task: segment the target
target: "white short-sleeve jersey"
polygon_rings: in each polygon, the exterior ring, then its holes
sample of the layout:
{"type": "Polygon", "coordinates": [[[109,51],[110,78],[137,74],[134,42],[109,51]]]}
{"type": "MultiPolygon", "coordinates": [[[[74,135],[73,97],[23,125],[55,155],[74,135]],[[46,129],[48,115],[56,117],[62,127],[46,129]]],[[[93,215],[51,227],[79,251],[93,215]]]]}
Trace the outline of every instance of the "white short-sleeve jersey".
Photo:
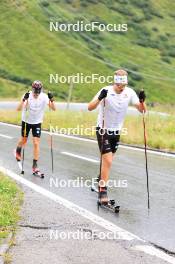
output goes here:
{"type": "Polygon", "coordinates": [[[44,112],[46,107],[49,103],[48,95],[42,92],[39,94],[38,98],[36,98],[34,97],[32,92],[31,91],[27,102],[27,112],[25,106],[22,111],[22,121],[26,122],[30,124],[36,124],[41,123],[43,122],[44,112]]]}
{"type": "MultiPolygon", "coordinates": [[[[102,89],[107,89],[108,91],[107,97],[105,99],[105,128],[112,130],[121,130],[123,125],[124,119],[127,112],[128,105],[135,105],[139,103],[139,99],[135,91],[132,89],[126,86],[122,93],[118,94],[114,91],[113,86],[106,86],[99,91],[93,99],[97,99],[102,89]]],[[[103,113],[103,108],[104,106],[103,99],[100,103],[98,117],[97,121],[97,125],[98,127],[102,127],[103,113]]]]}

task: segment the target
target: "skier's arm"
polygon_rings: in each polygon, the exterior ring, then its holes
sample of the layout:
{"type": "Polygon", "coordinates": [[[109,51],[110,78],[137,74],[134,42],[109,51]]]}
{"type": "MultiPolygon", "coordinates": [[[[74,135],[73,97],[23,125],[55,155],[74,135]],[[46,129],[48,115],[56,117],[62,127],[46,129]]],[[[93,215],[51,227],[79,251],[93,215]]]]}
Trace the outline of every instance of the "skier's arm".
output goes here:
{"type": "Polygon", "coordinates": [[[28,90],[27,94],[26,92],[22,99],[18,106],[17,105],[17,109],[15,110],[20,111],[21,111],[24,105],[26,100],[28,100],[30,93],[28,90]]]}
{"type": "Polygon", "coordinates": [[[54,111],[56,111],[56,106],[54,101],[50,101],[49,103],[49,107],[54,111]]]}
{"type": "Polygon", "coordinates": [[[17,111],[21,111],[22,109],[24,104],[23,99],[18,105],[16,109],[17,111]]]}
{"type": "Polygon", "coordinates": [[[97,107],[100,103],[102,99],[104,99],[107,95],[108,90],[104,89],[102,90],[101,91],[101,92],[96,95],[93,99],[88,105],[88,110],[91,111],[97,108],[97,107]]]}
{"type": "Polygon", "coordinates": [[[96,99],[92,98],[94,99],[90,102],[89,102],[88,106],[88,110],[91,111],[97,108],[97,107],[100,103],[100,100],[98,99],[96,99]]]}

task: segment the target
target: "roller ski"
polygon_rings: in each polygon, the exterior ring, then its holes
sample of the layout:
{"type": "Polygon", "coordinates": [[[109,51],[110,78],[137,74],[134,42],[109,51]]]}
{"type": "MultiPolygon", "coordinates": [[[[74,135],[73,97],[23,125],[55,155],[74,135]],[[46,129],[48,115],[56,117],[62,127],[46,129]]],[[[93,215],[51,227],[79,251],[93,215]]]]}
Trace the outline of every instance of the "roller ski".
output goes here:
{"type": "Polygon", "coordinates": [[[33,168],[32,171],[33,171],[33,175],[37,177],[39,177],[43,179],[45,177],[44,173],[40,173],[42,172],[37,168],[33,168]]]}
{"type": "Polygon", "coordinates": [[[96,192],[98,195],[98,197],[97,206],[99,210],[99,207],[110,210],[111,211],[115,213],[119,213],[120,209],[120,206],[118,205],[116,205],[116,203],[114,199],[109,199],[107,195],[107,189],[106,187],[98,188],[94,186],[92,186],[91,189],[92,192],[96,192]]]}

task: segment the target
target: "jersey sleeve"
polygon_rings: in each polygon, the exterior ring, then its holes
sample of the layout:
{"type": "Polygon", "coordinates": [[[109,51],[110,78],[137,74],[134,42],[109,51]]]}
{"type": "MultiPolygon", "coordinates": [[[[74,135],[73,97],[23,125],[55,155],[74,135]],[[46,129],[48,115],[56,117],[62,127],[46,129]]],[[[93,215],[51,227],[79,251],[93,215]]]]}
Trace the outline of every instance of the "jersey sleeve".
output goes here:
{"type": "Polygon", "coordinates": [[[139,104],[139,99],[135,91],[133,90],[132,90],[130,102],[131,105],[134,105],[139,104]]]}

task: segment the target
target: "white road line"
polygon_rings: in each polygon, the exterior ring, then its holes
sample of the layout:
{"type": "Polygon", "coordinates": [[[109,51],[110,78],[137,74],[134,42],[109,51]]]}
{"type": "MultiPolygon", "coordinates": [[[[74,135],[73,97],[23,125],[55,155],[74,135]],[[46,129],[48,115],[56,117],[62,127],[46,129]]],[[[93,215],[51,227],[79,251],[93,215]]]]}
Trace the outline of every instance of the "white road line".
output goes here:
{"type": "Polygon", "coordinates": [[[2,134],[0,134],[0,138],[1,137],[8,139],[13,139],[13,137],[2,134]]]}
{"type": "Polygon", "coordinates": [[[67,200],[58,195],[51,192],[29,181],[18,175],[12,171],[3,167],[4,166],[0,166],[0,171],[6,175],[7,175],[18,182],[24,185],[50,199],[71,210],[85,218],[112,232],[116,233],[119,238],[124,240],[128,240],[128,241],[136,239],[142,241],[142,242],[144,241],[137,236],[121,228],[109,221],[104,219],[101,217],[67,200]]]}
{"type": "MultiPolygon", "coordinates": [[[[115,233],[120,239],[130,241],[135,239],[139,242],[146,242],[137,236],[121,228],[109,221],[104,219],[101,217],[75,204],[39,186],[29,181],[9,170],[1,166],[0,167],[0,171],[20,183],[26,186],[40,194],[46,197],[55,202],[56,202],[65,207],[87,219],[111,232],[115,233]]],[[[172,264],[175,264],[175,258],[172,257],[160,250],[148,245],[139,245],[130,248],[133,250],[141,251],[145,253],[150,255],[155,256],[172,264]]]]}
{"type": "Polygon", "coordinates": [[[18,125],[10,124],[2,122],[0,122],[0,126],[1,125],[12,127],[20,128],[20,126],[18,125]]]}
{"type": "MultiPolygon", "coordinates": [[[[89,139],[76,136],[73,136],[61,134],[56,133],[58,134],[52,134],[55,136],[66,138],[82,141],[87,142],[93,143],[97,144],[97,142],[98,141],[89,139]]],[[[171,158],[175,158],[175,154],[168,153],[151,150],[147,150],[147,152],[154,155],[163,156],[171,158]]],[[[120,148],[131,150],[144,152],[144,149],[136,148],[136,147],[120,145],[120,148]]],[[[13,127],[20,128],[20,126],[11,124],[7,124],[7,123],[0,122],[0,125],[8,126],[13,127]]],[[[41,132],[44,134],[50,134],[50,132],[44,131],[41,132]]]]}
{"type": "Polygon", "coordinates": [[[139,251],[141,251],[150,255],[153,256],[157,257],[172,264],[175,264],[175,258],[167,254],[160,250],[155,248],[155,247],[147,245],[140,245],[136,246],[131,248],[131,249],[139,251]]]}
{"type": "Polygon", "coordinates": [[[99,163],[99,161],[97,160],[85,157],[71,153],[67,152],[61,152],[61,154],[69,156],[80,159],[95,163],[99,163]]]}

